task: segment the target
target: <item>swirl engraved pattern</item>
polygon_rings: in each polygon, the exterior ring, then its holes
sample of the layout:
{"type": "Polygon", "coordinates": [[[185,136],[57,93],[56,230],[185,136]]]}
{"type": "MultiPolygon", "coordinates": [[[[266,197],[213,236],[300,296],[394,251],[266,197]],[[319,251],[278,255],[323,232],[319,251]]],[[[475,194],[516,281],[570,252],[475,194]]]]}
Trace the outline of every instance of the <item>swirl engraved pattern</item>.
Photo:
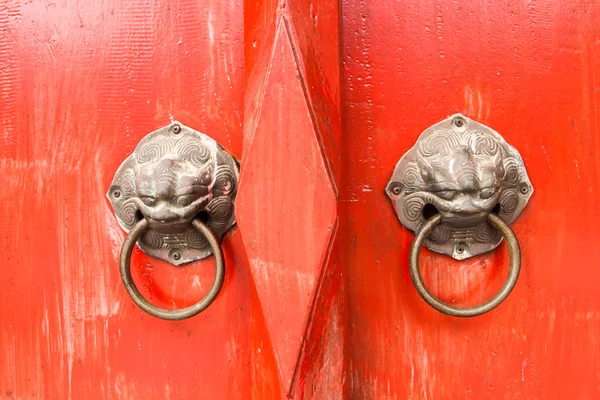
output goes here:
{"type": "Polygon", "coordinates": [[[439,154],[448,154],[454,149],[465,144],[462,140],[462,135],[459,136],[456,132],[446,129],[442,129],[432,133],[422,144],[419,150],[423,157],[430,157],[439,154]]]}
{"type": "Polygon", "coordinates": [[[489,223],[485,222],[476,227],[473,233],[473,240],[478,243],[486,243],[498,237],[499,234],[489,223]]]}
{"type": "Polygon", "coordinates": [[[144,233],[144,234],[141,239],[144,244],[150,247],[155,249],[159,249],[163,247],[164,243],[162,235],[157,232],[153,230],[149,230],[144,233]]]}
{"type": "Polygon", "coordinates": [[[406,167],[402,176],[402,185],[406,188],[412,189],[416,188],[420,186],[422,182],[421,178],[421,174],[418,167],[416,163],[409,163],[406,167]]]}
{"type": "Polygon", "coordinates": [[[476,130],[461,132],[445,129],[441,129],[433,132],[423,140],[418,149],[421,156],[427,158],[440,155],[448,155],[454,153],[456,149],[463,148],[467,149],[474,154],[481,154],[490,157],[502,153],[501,144],[493,137],[485,134],[476,130]]]}
{"type": "Polygon", "coordinates": [[[192,248],[197,249],[204,249],[209,245],[208,241],[204,235],[203,235],[195,229],[189,229],[185,234],[185,240],[188,245],[192,248]]]}
{"type": "Polygon", "coordinates": [[[218,231],[226,229],[233,214],[234,206],[233,208],[233,203],[229,198],[225,197],[219,197],[215,198],[208,204],[207,209],[209,211],[210,215],[209,223],[210,227],[218,231]]]}
{"type": "Polygon", "coordinates": [[[404,203],[404,207],[402,209],[405,220],[415,223],[420,222],[424,222],[422,215],[422,210],[426,203],[424,198],[418,194],[415,194],[407,197],[404,203]]]}
{"type": "Polygon", "coordinates": [[[492,157],[499,153],[501,151],[499,143],[492,137],[481,132],[475,131],[469,131],[465,133],[463,141],[468,144],[468,146],[472,149],[478,154],[484,154],[485,156],[492,157]]]}
{"type": "Polygon", "coordinates": [[[520,178],[519,168],[517,162],[515,158],[504,158],[504,174],[503,181],[504,179],[504,184],[510,186],[514,186],[518,185],[520,178]]]}
{"type": "Polygon", "coordinates": [[[225,165],[220,165],[216,168],[215,175],[215,181],[212,190],[215,197],[225,196],[229,196],[235,193],[237,189],[236,178],[233,170],[229,166],[225,165]]]}
{"type": "Polygon", "coordinates": [[[118,215],[123,222],[128,228],[132,228],[135,224],[137,222],[136,218],[136,214],[138,210],[138,208],[134,200],[130,199],[124,202],[121,206],[120,211],[118,215]]]}
{"type": "Polygon", "coordinates": [[[183,161],[189,161],[197,165],[197,166],[201,166],[208,162],[211,156],[211,153],[207,147],[202,143],[192,137],[185,137],[178,141],[176,146],[175,151],[183,161]]]}
{"type": "Polygon", "coordinates": [[[444,225],[437,225],[434,229],[430,235],[429,234],[428,240],[435,243],[446,243],[451,240],[452,232],[450,228],[444,225]]]}
{"type": "Polygon", "coordinates": [[[162,136],[157,136],[146,142],[140,143],[136,149],[136,158],[137,162],[142,164],[150,162],[155,162],[159,161],[162,157],[171,151],[173,147],[173,142],[170,138],[162,136]]]}
{"type": "Polygon", "coordinates": [[[135,195],[136,188],[134,179],[133,168],[128,168],[130,169],[125,170],[121,176],[120,190],[123,196],[123,198],[127,199],[135,195]]]}
{"type": "Polygon", "coordinates": [[[509,215],[513,213],[516,209],[519,203],[519,199],[518,194],[516,189],[507,189],[502,192],[499,201],[500,205],[501,215],[509,215]]]}

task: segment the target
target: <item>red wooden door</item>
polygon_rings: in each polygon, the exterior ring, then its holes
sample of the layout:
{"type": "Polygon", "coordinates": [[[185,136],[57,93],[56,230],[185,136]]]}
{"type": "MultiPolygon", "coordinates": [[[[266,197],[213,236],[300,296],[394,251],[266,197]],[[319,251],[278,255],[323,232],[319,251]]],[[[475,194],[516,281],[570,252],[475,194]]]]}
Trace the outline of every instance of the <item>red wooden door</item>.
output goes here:
{"type": "MultiPolygon", "coordinates": [[[[477,2],[473,1],[387,2],[343,1],[342,20],[343,175],[340,193],[340,227],[347,294],[346,354],[348,361],[349,392],[356,398],[491,399],[591,399],[600,397],[599,351],[595,335],[600,325],[599,270],[600,258],[592,243],[599,234],[598,205],[599,155],[600,38],[598,4],[583,1],[541,2],[477,2]],[[513,227],[522,249],[522,273],[514,290],[504,303],[488,314],[466,320],[440,314],[420,299],[412,285],[407,268],[408,251],[414,235],[399,224],[383,190],[399,157],[407,151],[424,129],[454,113],[461,113],[494,128],[521,153],[536,192],[513,227]]],[[[425,250],[420,253],[424,279],[435,295],[456,305],[473,305],[491,297],[506,278],[509,261],[505,243],[490,253],[460,262],[425,250]]]]}
{"type": "MultiPolygon", "coordinates": [[[[0,160],[1,177],[0,246],[2,255],[0,273],[0,399],[134,399],[249,398],[250,393],[249,280],[240,232],[233,230],[223,242],[228,270],[219,301],[198,318],[172,323],[153,318],[138,309],[124,290],[118,271],[118,256],[124,237],[105,195],[116,170],[144,135],[176,119],[212,136],[239,158],[242,148],[243,86],[243,13],[241,1],[172,2],[148,1],[19,1],[0,1],[0,160]]],[[[135,250],[131,269],[140,289],[153,303],[163,307],[181,307],[197,301],[209,288],[214,272],[211,259],[179,269],[135,250]]]]}
{"type": "MultiPolygon", "coordinates": [[[[190,398],[441,399],[470,398],[593,399],[600,396],[600,361],[596,335],[600,327],[599,257],[593,243],[600,233],[597,210],[600,42],[597,4],[579,0],[562,2],[388,1],[229,0],[225,1],[24,1],[0,2],[0,350],[0,399],[186,399],[190,398]],[[536,192],[513,227],[522,248],[522,273],[514,291],[498,309],[477,318],[459,319],[440,314],[420,299],[408,275],[408,251],[414,235],[400,225],[384,190],[395,165],[426,127],[458,112],[494,128],[521,153],[536,192]],[[216,301],[197,317],[182,321],[164,321],[144,314],[128,297],[117,271],[123,236],[105,195],[116,170],[143,136],[175,119],[212,137],[242,162],[236,213],[238,224],[222,240],[226,263],[225,283],[216,301]]],[[[461,262],[423,249],[421,259],[424,280],[436,296],[459,305],[474,305],[492,296],[506,276],[508,259],[504,243],[492,252],[461,262]]],[[[211,258],[179,268],[134,250],[131,273],[142,293],[156,305],[178,309],[199,300],[211,285],[215,265],[211,258]]]]}

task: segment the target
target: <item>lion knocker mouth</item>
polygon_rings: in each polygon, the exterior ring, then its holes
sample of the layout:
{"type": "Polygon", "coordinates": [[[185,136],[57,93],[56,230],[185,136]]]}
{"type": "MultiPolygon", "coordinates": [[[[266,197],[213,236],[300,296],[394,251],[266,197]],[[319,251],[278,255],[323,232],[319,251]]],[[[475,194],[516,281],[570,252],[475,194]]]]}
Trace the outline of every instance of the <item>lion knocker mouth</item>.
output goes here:
{"type": "Polygon", "coordinates": [[[119,169],[108,193],[108,197],[115,210],[118,221],[127,232],[142,218],[147,220],[149,228],[138,243],[145,252],[167,260],[169,252],[176,248],[184,254],[179,263],[192,261],[210,255],[210,249],[206,240],[199,232],[191,227],[193,218],[199,218],[218,236],[222,235],[235,223],[234,204],[239,173],[237,161],[208,136],[175,122],[142,138],[132,155],[128,157],[119,169]]]}
{"type": "Polygon", "coordinates": [[[493,212],[509,224],[518,216],[533,191],[521,158],[517,151],[496,132],[484,125],[460,115],[455,115],[430,127],[422,133],[414,147],[401,158],[387,187],[387,192],[403,225],[416,232],[433,215],[440,214],[442,220],[425,242],[429,248],[461,259],[488,251],[497,246],[502,236],[492,228],[487,221],[488,215],[493,212]],[[454,251],[460,242],[460,255],[454,251]]]}

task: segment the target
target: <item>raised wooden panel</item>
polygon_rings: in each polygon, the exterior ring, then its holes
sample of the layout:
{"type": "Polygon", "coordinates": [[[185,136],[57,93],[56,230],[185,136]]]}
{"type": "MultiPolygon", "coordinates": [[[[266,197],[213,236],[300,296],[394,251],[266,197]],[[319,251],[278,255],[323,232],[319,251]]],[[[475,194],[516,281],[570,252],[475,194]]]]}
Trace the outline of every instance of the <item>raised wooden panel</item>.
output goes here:
{"type": "MultiPolygon", "coordinates": [[[[247,190],[247,197],[261,183],[258,177],[278,174],[279,164],[259,159],[255,153],[275,151],[268,159],[279,156],[271,144],[285,141],[304,140],[305,135],[316,142],[300,149],[313,157],[321,153],[324,166],[319,165],[330,179],[331,189],[336,193],[340,172],[339,166],[341,131],[339,96],[339,50],[338,7],[336,2],[279,2],[276,7],[273,1],[249,2],[245,4],[246,93],[244,162],[248,156],[256,166],[265,162],[274,167],[275,172],[252,169],[253,177],[247,189],[242,178],[242,191],[247,190]],[[268,133],[277,137],[256,139],[257,129],[276,129],[283,123],[274,119],[282,119],[284,124],[296,124],[295,129],[284,129],[268,133]],[[287,91],[290,84],[294,89],[283,95],[275,94],[280,90],[287,91]],[[286,112],[290,107],[299,108],[299,113],[286,112]],[[273,110],[277,107],[286,110],[275,115],[273,110]],[[271,118],[274,122],[268,125],[265,118],[271,118]],[[293,96],[294,102],[289,104],[288,96],[293,96]]],[[[266,281],[264,276],[253,274],[255,283],[266,305],[261,303],[259,307],[269,314],[274,314],[274,308],[302,308],[304,312],[297,312],[295,320],[288,316],[294,335],[279,343],[271,335],[281,336],[285,326],[271,326],[263,332],[265,337],[253,337],[253,355],[265,362],[263,372],[269,377],[255,382],[259,384],[272,380],[273,371],[283,374],[282,394],[294,398],[338,398],[343,394],[344,342],[344,302],[337,234],[337,220],[327,230],[332,232],[327,242],[326,253],[319,266],[312,269],[310,282],[313,291],[309,304],[306,299],[298,304],[293,295],[281,299],[281,304],[274,305],[267,292],[281,293],[281,289],[266,281]],[[264,352],[269,349],[279,351],[278,357],[268,369],[268,357],[264,352]]],[[[302,223],[313,227],[313,219],[275,209],[275,219],[278,224],[288,224],[292,227],[302,223]]],[[[249,243],[250,253],[257,257],[263,252],[268,256],[274,249],[249,243]]],[[[304,189],[303,196],[308,196],[311,189],[317,192],[321,190],[317,182],[310,182],[304,189]]],[[[295,260],[280,273],[291,275],[298,269],[295,260]]],[[[272,213],[263,204],[257,216],[272,213]]],[[[284,170],[295,167],[291,164],[282,166],[284,170]]],[[[242,215],[242,230],[246,232],[244,219],[242,215]]],[[[256,230],[253,234],[260,239],[261,234],[256,230]]],[[[273,240],[267,236],[258,241],[273,240]]],[[[259,315],[255,315],[257,321],[262,321],[259,315]]],[[[245,163],[241,170],[247,172],[245,163]]],[[[278,183],[283,178],[276,175],[278,183]]],[[[302,255],[301,261],[310,255],[302,255]]],[[[315,198],[323,194],[314,193],[315,198]]],[[[294,205],[292,210],[302,206],[294,205]]]]}
{"type": "MultiPolygon", "coordinates": [[[[299,66],[317,135],[336,194],[340,183],[342,151],[342,127],[340,101],[340,44],[339,3],[334,1],[290,0],[286,6],[286,26],[295,48],[294,53],[299,66]]],[[[304,342],[298,361],[298,366],[290,394],[291,398],[314,399],[337,399],[347,396],[345,370],[348,359],[345,350],[346,341],[345,282],[343,278],[344,268],[340,261],[340,233],[336,223],[335,231],[331,239],[330,250],[317,287],[304,342]]]]}
{"type": "Polygon", "coordinates": [[[330,240],[337,216],[335,193],[322,156],[289,37],[284,24],[279,22],[263,94],[253,132],[245,132],[251,139],[244,153],[238,198],[238,221],[245,244],[258,297],[264,314],[270,342],[264,346],[272,346],[284,390],[288,391],[293,378],[322,267],[327,259],[330,240]]]}

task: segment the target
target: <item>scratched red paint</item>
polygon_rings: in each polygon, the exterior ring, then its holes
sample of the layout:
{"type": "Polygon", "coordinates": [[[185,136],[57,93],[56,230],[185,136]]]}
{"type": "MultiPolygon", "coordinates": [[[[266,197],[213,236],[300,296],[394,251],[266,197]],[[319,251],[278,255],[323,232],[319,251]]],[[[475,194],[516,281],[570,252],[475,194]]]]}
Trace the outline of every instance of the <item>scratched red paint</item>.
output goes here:
{"type": "Polygon", "coordinates": [[[279,24],[260,114],[243,162],[237,205],[237,217],[247,251],[252,273],[284,387],[290,388],[301,346],[306,322],[310,313],[313,294],[321,278],[321,266],[326,258],[336,219],[336,198],[317,141],[288,36],[284,24],[279,24]]]}
{"type": "MultiPolygon", "coordinates": [[[[228,268],[222,293],[209,309],[194,319],[178,322],[161,321],[144,314],[129,299],[120,281],[117,259],[123,237],[104,195],[117,168],[144,135],[169,123],[172,117],[214,137],[238,157],[242,156],[243,76],[243,18],[241,1],[179,2],[66,1],[0,2],[0,14],[0,246],[2,255],[0,280],[0,398],[91,399],[123,399],[250,398],[252,389],[250,373],[250,316],[248,268],[239,232],[235,228],[223,243],[228,268]]],[[[179,270],[136,251],[132,270],[144,293],[160,306],[182,306],[197,300],[211,285],[214,269],[212,259],[179,270]]]]}
{"type": "MultiPolygon", "coordinates": [[[[88,0],[35,1],[0,2],[0,349],[0,398],[173,399],[202,398],[426,399],[480,398],[591,399],[599,397],[600,261],[593,243],[600,236],[597,187],[599,182],[600,6],[583,0],[555,2],[485,2],[438,0],[433,2],[268,0],[95,2],[88,0]],[[536,193],[514,227],[523,249],[523,271],[514,293],[496,311],[478,318],[457,320],[435,312],[418,297],[407,274],[408,249],[413,235],[401,227],[383,190],[398,158],[411,146],[424,128],[457,111],[497,129],[523,156],[536,193]],[[123,237],[104,196],[116,168],[144,135],[173,119],[212,135],[249,167],[241,186],[240,223],[223,241],[228,269],[222,293],[207,311],[188,321],[166,322],[145,315],[129,300],[118,275],[117,259],[123,237]],[[319,172],[296,177],[290,196],[323,205],[319,213],[305,217],[306,203],[286,203],[287,214],[275,203],[273,213],[253,195],[285,194],[282,176],[299,172],[303,154],[319,172]],[[274,249],[251,245],[261,230],[286,253],[281,282],[297,286],[280,289],[247,260],[272,257],[274,249]],[[291,226],[307,241],[306,252],[289,261],[296,238],[276,237],[291,226]],[[252,216],[255,206],[271,222],[268,227],[252,216]],[[282,174],[274,174],[266,165],[277,166],[282,174]],[[286,147],[297,152],[268,152],[286,147]]],[[[506,272],[506,246],[462,264],[424,250],[421,260],[426,282],[438,297],[464,305],[484,301],[501,285],[506,272]]],[[[215,269],[211,259],[178,269],[135,251],[132,269],[141,291],[159,306],[182,307],[198,300],[210,284],[215,269]]]]}
{"type": "MultiPolygon", "coordinates": [[[[594,243],[600,236],[599,200],[600,164],[600,97],[600,5],[583,1],[538,2],[408,1],[343,0],[342,13],[342,94],[343,104],[342,183],[340,187],[340,226],[347,291],[348,339],[344,346],[351,367],[346,371],[351,392],[356,398],[441,399],[591,399],[600,397],[599,349],[600,315],[600,256],[594,243]],[[458,111],[499,131],[522,154],[535,191],[529,204],[513,226],[522,247],[522,273],[513,294],[495,311],[475,319],[457,319],[442,315],[425,304],[415,292],[407,272],[408,250],[413,237],[397,220],[383,190],[398,159],[428,126],[458,111]]],[[[457,304],[474,304],[490,297],[507,274],[506,245],[492,253],[461,264],[424,250],[421,258],[427,283],[440,298],[456,300],[457,304]]]]}
{"type": "Polygon", "coordinates": [[[271,364],[263,364],[270,372],[268,382],[276,373],[280,392],[292,398],[340,398],[344,395],[343,368],[343,303],[337,232],[337,213],[334,207],[339,179],[339,147],[341,136],[339,89],[339,50],[338,7],[336,2],[293,1],[277,3],[269,0],[245,3],[245,51],[246,61],[245,142],[238,208],[241,232],[251,261],[252,277],[269,336],[253,345],[253,353],[273,352],[271,364]]]}

